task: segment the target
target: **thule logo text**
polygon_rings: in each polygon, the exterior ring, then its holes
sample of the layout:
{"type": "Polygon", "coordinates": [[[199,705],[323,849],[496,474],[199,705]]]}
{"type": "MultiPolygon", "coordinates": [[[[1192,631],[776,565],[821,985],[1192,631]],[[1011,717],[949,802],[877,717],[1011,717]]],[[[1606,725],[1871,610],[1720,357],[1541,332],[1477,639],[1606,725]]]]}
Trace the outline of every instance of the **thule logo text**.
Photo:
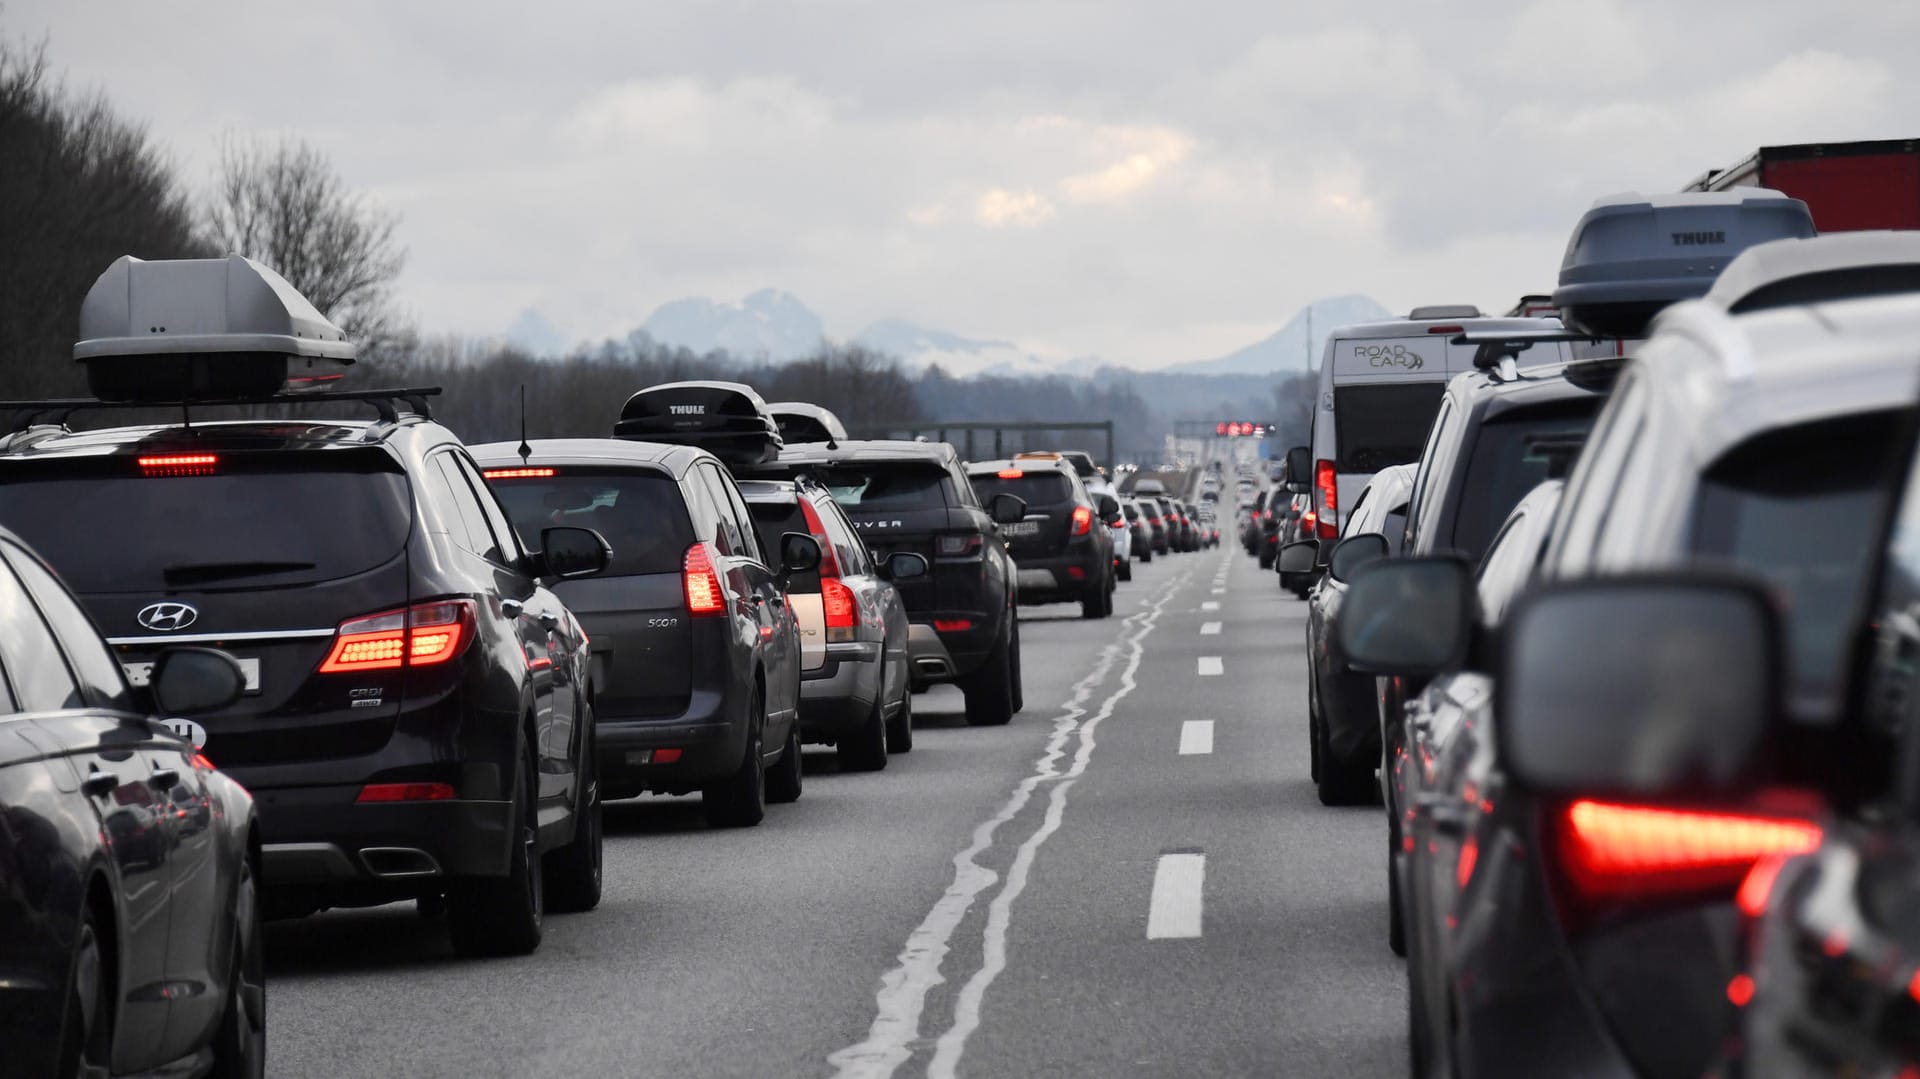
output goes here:
{"type": "Polygon", "coordinates": [[[1720,245],[1726,244],[1726,237],[1724,231],[1694,231],[1671,233],[1672,241],[1677,246],[1720,245]]]}
{"type": "Polygon", "coordinates": [[[704,404],[685,404],[681,405],[669,405],[670,414],[677,415],[704,415],[706,410],[704,404]]]}

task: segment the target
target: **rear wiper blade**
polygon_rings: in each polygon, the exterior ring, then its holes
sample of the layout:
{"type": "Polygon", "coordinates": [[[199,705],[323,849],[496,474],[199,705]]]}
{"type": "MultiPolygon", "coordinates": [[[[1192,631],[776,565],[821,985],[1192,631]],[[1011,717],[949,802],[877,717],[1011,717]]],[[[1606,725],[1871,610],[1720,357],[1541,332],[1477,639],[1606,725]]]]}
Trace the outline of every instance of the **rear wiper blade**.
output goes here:
{"type": "Polygon", "coordinates": [[[163,569],[163,577],[167,584],[189,584],[244,577],[299,571],[315,568],[315,563],[295,561],[234,561],[171,565],[163,569]]]}

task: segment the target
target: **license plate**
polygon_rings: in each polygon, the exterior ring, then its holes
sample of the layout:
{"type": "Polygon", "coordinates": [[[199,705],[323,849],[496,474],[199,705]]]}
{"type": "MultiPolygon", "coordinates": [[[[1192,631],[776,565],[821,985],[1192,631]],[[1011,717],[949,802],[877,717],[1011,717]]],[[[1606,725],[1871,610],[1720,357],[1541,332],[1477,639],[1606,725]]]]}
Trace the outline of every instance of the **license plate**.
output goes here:
{"type": "Polygon", "coordinates": [[[1002,534],[1010,537],[1020,537],[1037,535],[1040,527],[1040,521],[1024,521],[1016,523],[1001,525],[1002,534]]]}
{"type": "MultiPolygon", "coordinates": [[[[124,674],[132,688],[145,688],[150,682],[153,663],[149,662],[122,663],[124,674]]],[[[256,695],[259,691],[259,680],[260,660],[256,658],[240,658],[239,662],[245,679],[245,692],[256,695]]]]}

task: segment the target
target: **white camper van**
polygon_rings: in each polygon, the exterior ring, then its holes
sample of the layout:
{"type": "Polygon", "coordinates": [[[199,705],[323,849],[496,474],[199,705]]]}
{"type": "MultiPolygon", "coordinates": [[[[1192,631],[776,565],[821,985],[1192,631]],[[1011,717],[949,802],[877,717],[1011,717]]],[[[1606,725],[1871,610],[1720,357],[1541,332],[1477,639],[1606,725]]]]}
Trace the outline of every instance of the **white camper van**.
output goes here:
{"type": "MultiPolygon", "coordinates": [[[[1452,339],[1464,333],[1560,330],[1558,319],[1487,318],[1471,305],[1416,308],[1407,319],[1358,324],[1333,330],[1325,349],[1319,370],[1319,391],[1311,426],[1312,474],[1303,480],[1310,484],[1319,538],[1326,542],[1339,536],[1340,510],[1350,506],[1376,472],[1388,467],[1418,460],[1450,377],[1472,369],[1477,345],[1452,343],[1452,339]]],[[[1539,342],[1520,354],[1519,365],[1559,362],[1574,358],[1567,343],[1539,342]]]]}

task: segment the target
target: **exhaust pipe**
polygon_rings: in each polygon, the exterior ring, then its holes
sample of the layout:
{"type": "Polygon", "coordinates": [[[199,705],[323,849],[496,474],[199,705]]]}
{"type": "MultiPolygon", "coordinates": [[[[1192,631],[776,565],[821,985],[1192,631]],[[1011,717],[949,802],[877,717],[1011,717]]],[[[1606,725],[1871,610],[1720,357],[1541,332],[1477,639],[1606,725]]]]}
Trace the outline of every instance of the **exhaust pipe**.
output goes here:
{"type": "Polygon", "coordinates": [[[415,878],[440,875],[441,868],[433,857],[426,852],[415,848],[395,847],[373,847],[362,849],[359,854],[371,875],[385,879],[415,878]]]}

